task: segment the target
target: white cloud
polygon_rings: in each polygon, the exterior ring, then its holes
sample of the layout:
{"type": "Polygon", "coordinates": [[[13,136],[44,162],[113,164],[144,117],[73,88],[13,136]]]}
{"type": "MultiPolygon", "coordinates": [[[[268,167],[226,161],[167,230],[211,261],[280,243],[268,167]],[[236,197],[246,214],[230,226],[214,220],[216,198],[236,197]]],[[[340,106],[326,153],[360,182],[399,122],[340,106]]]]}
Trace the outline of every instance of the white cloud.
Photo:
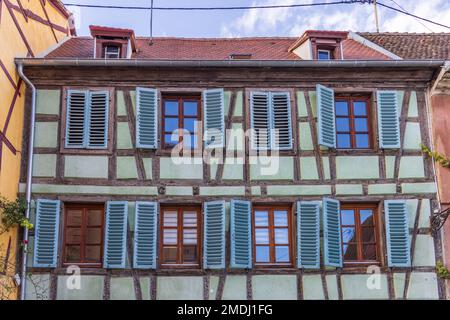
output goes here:
{"type": "MultiPolygon", "coordinates": [[[[221,26],[221,35],[227,37],[248,36],[266,36],[281,35],[298,36],[304,31],[308,29],[367,31],[375,31],[374,6],[367,4],[347,4],[345,5],[334,5],[314,7],[247,10],[239,17],[221,26]]],[[[381,31],[392,32],[430,32],[429,28],[435,32],[448,32],[448,29],[425,22],[419,23],[415,18],[378,6],[378,13],[381,31]],[[424,27],[424,23],[428,28],[424,27]]],[[[436,0],[418,1],[396,0],[405,10],[413,14],[446,24],[450,19],[450,2],[446,0],[436,0]]],[[[310,0],[300,2],[296,0],[254,0],[251,5],[297,4],[319,2],[310,0]]],[[[384,4],[397,8],[396,4],[390,0],[383,0],[384,4]]]]}

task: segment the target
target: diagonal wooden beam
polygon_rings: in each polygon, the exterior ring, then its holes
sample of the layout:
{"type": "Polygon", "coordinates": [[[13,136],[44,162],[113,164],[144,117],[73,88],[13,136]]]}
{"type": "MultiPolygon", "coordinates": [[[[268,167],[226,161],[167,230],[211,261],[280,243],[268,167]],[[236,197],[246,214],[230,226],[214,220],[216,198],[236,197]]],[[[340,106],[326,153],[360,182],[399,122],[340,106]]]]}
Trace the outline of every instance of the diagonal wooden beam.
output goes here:
{"type": "Polygon", "coordinates": [[[0,58],[0,67],[3,71],[9,81],[15,90],[17,90],[17,86],[11,75],[6,68],[6,67],[0,58]]]}
{"type": "Polygon", "coordinates": [[[53,35],[56,42],[57,43],[59,42],[54,29],[53,27],[50,19],[46,9],[45,6],[46,5],[45,0],[41,0],[40,3],[43,10],[46,18],[48,22],[48,24],[51,30],[53,35]]]}
{"type": "Polygon", "coordinates": [[[3,133],[6,134],[12,115],[17,99],[20,94],[21,87],[23,82],[21,78],[20,78],[17,84],[17,87],[15,92],[11,103],[9,109],[5,122],[3,130],[3,133]]]}
{"type": "Polygon", "coordinates": [[[14,155],[16,155],[17,151],[13,145],[9,140],[4,133],[0,131],[0,143],[4,143],[10,150],[14,155]]]}
{"type": "Polygon", "coordinates": [[[8,1],[10,0],[4,0],[4,2],[13,21],[24,43],[27,48],[29,54],[33,57],[35,56],[31,47],[25,35],[22,30],[20,25],[12,9],[12,4],[8,1]]]}
{"type": "Polygon", "coordinates": [[[1,24],[2,10],[3,5],[2,0],[0,0],[0,22],[1,24]]]}
{"type": "Polygon", "coordinates": [[[23,7],[21,3],[21,0],[17,0],[17,2],[19,6],[21,12],[24,17],[25,20],[28,24],[28,17],[27,13],[23,7]]]}

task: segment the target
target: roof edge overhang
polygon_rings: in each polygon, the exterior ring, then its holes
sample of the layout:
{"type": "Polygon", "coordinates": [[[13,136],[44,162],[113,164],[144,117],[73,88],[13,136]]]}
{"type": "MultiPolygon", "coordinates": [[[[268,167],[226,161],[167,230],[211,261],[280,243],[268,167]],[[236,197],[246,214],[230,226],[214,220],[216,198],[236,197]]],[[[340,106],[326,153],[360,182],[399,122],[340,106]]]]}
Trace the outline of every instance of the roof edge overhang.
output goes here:
{"type": "Polygon", "coordinates": [[[389,68],[393,67],[418,68],[436,68],[444,66],[446,60],[326,60],[228,60],[160,60],[138,59],[57,59],[33,58],[15,58],[16,65],[21,65],[25,67],[46,67],[50,68],[67,67],[164,67],[168,68],[173,67],[184,67],[188,68],[205,67],[268,67],[275,68],[279,67],[284,68],[374,68],[378,67],[389,68]]]}

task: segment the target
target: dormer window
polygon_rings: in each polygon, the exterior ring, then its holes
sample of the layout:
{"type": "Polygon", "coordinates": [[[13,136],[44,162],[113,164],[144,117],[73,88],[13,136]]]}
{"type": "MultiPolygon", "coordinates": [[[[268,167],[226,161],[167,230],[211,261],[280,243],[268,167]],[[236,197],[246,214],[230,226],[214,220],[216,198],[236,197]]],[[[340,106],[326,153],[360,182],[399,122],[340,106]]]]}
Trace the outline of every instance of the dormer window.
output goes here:
{"type": "Polygon", "coordinates": [[[121,57],[121,49],[119,46],[115,45],[104,45],[103,48],[103,52],[102,57],[106,59],[117,59],[121,57]]]}
{"type": "Polygon", "coordinates": [[[298,40],[293,43],[289,49],[289,51],[294,53],[302,59],[307,60],[334,60],[343,59],[342,48],[342,41],[347,38],[348,32],[334,31],[307,30],[298,40]]]}
{"type": "Polygon", "coordinates": [[[329,60],[333,59],[332,56],[331,50],[318,49],[317,52],[317,60],[329,60]]]}

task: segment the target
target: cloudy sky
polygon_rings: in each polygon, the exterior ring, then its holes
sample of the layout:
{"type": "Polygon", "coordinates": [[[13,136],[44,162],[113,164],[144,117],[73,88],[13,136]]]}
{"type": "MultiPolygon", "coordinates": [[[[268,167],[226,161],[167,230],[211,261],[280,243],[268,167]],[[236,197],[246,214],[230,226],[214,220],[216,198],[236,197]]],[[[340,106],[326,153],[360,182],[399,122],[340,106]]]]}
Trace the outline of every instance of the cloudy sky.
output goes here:
{"type": "MultiPolygon", "coordinates": [[[[374,6],[367,4],[341,4],[312,7],[218,11],[154,11],[154,36],[201,37],[267,36],[297,36],[307,29],[347,30],[358,31],[375,31],[374,6]]],[[[127,10],[83,8],[67,6],[76,16],[77,31],[79,35],[89,35],[88,26],[92,24],[135,29],[137,36],[149,36],[149,12],[144,10],[127,10]]],[[[402,8],[406,11],[444,24],[450,24],[450,0],[394,0],[379,0],[379,2],[397,8],[402,8]]],[[[415,18],[380,7],[378,11],[380,26],[380,31],[401,32],[449,32],[450,30],[425,22],[419,22],[415,18]]],[[[331,2],[336,0],[178,0],[154,0],[154,7],[181,7],[242,6],[331,2]]],[[[150,0],[63,0],[64,3],[139,6],[150,6],[150,0]]]]}

